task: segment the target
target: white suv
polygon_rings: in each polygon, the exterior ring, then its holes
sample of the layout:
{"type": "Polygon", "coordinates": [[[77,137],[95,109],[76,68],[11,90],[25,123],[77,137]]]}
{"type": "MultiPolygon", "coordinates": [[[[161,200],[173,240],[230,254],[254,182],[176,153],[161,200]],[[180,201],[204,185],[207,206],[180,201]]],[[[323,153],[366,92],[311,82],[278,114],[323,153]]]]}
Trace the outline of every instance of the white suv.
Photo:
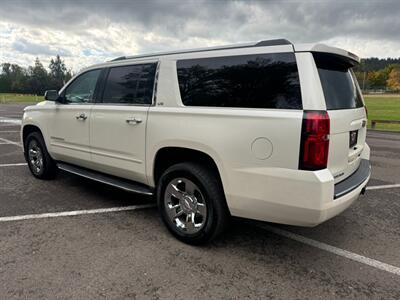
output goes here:
{"type": "Polygon", "coordinates": [[[365,142],[367,117],[363,99],[351,68],[360,61],[353,53],[319,44],[306,44],[294,45],[286,40],[271,40],[256,43],[118,58],[110,62],[89,67],[73,78],[59,91],[47,91],[44,102],[25,108],[21,135],[23,140],[25,156],[32,174],[41,179],[53,178],[60,169],[127,190],[150,195],[156,195],[161,216],[169,230],[178,238],[189,243],[196,244],[208,241],[224,230],[231,216],[302,226],[314,226],[342,212],[364,191],[370,176],[369,147],[365,142]]]}

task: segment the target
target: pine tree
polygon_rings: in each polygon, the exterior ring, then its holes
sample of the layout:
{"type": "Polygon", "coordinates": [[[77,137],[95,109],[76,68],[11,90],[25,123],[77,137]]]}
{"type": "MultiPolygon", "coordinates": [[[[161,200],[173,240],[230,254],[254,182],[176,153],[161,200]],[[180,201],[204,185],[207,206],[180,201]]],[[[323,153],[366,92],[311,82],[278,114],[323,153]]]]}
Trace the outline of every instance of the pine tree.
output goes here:
{"type": "Polygon", "coordinates": [[[49,79],[48,74],[42,63],[40,62],[39,58],[36,58],[35,61],[33,68],[32,66],[28,68],[29,80],[28,79],[30,89],[34,94],[43,95],[44,92],[47,88],[49,79]]]}
{"type": "Polygon", "coordinates": [[[51,79],[53,88],[58,90],[59,89],[65,84],[67,72],[67,69],[64,62],[60,57],[58,54],[55,59],[51,59],[49,66],[51,79]]]}

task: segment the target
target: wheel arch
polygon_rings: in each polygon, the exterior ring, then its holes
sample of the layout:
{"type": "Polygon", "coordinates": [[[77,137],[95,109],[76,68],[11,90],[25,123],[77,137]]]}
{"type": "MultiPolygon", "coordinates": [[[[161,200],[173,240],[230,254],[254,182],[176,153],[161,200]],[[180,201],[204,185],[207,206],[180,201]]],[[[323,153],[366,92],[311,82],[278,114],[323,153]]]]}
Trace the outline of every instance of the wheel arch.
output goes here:
{"type": "Polygon", "coordinates": [[[22,131],[22,141],[24,145],[25,143],[25,141],[28,135],[33,132],[38,132],[43,136],[42,130],[37,125],[31,124],[27,124],[23,126],[22,131]]]}
{"type": "Polygon", "coordinates": [[[164,171],[171,166],[178,163],[185,162],[197,162],[208,166],[213,169],[216,173],[224,189],[225,190],[223,169],[219,162],[219,160],[203,150],[179,146],[165,146],[158,149],[154,156],[153,163],[151,171],[151,177],[149,181],[155,186],[164,171]]]}
{"type": "MultiPolygon", "coordinates": [[[[43,139],[48,152],[49,151],[49,147],[47,139],[41,127],[36,124],[31,123],[28,123],[24,124],[21,130],[21,136],[23,148],[24,153],[25,151],[25,143],[26,139],[30,133],[35,132],[37,132],[41,134],[43,138],[43,139]]],[[[50,151],[49,154],[51,157],[50,151]]]]}

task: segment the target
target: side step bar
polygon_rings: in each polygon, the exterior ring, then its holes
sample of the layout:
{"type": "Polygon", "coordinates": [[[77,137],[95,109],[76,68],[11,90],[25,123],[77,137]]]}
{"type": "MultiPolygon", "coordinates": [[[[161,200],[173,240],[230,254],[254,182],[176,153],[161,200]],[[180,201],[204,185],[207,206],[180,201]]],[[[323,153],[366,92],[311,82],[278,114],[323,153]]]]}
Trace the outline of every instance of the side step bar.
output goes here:
{"type": "Polygon", "coordinates": [[[127,180],[119,178],[114,176],[108,175],[91,170],[68,164],[59,162],[57,165],[59,169],[77,175],[99,182],[121,189],[130,192],[138,193],[150,196],[154,194],[153,189],[150,188],[142,184],[127,180]]]}

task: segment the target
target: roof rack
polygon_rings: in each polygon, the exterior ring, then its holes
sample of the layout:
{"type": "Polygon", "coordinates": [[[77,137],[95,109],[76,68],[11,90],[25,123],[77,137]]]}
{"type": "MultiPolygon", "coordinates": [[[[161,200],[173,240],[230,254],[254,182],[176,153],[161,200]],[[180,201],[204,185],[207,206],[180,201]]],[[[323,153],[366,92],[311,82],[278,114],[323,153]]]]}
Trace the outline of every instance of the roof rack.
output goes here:
{"type": "Polygon", "coordinates": [[[228,45],[222,46],[202,48],[182,50],[178,51],[161,52],[149,54],[136,55],[132,56],[124,56],[118,57],[110,61],[118,61],[128,59],[139,58],[143,58],[157,56],[161,56],[178,54],[198,52],[203,52],[208,51],[219,50],[236,49],[240,48],[259,47],[273,46],[284,45],[292,45],[292,43],[285,39],[275,39],[271,40],[265,40],[254,43],[248,43],[228,45]]]}
{"type": "Polygon", "coordinates": [[[126,58],[126,56],[121,56],[119,57],[118,57],[109,61],[112,61],[110,62],[114,61],[125,60],[126,58]]]}

